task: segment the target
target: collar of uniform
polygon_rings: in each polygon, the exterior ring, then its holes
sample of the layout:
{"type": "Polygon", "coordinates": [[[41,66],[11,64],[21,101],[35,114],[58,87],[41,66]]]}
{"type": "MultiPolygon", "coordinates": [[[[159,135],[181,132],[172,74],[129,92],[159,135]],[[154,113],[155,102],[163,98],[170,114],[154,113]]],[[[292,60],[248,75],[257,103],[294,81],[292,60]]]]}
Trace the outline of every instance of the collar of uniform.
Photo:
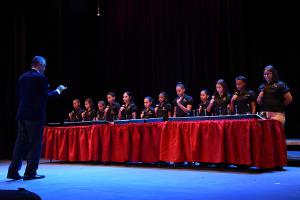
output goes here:
{"type": "Polygon", "coordinates": [[[209,103],[211,102],[208,100],[204,102],[201,101],[200,105],[210,104],[209,103]]]}
{"type": "Polygon", "coordinates": [[[144,110],[146,112],[148,112],[153,110],[153,108],[151,107],[147,109],[146,107],[144,110]]]}
{"type": "MultiPolygon", "coordinates": [[[[187,99],[188,95],[184,94],[182,100],[183,100],[187,99]]],[[[177,99],[180,99],[182,97],[177,97],[177,99]]]]}
{"type": "Polygon", "coordinates": [[[168,103],[164,101],[164,102],[159,103],[159,107],[160,105],[161,107],[167,104],[168,103]]]}
{"type": "Polygon", "coordinates": [[[267,81],[266,84],[266,85],[270,85],[271,86],[278,83],[278,81],[272,81],[268,83],[267,81]]]}
{"type": "Polygon", "coordinates": [[[126,108],[129,108],[134,105],[131,101],[128,105],[125,105],[126,108]]]}
{"type": "Polygon", "coordinates": [[[73,109],[77,112],[81,110],[81,107],[80,107],[76,109],[73,109]]]}
{"type": "Polygon", "coordinates": [[[239,96],[243,95],[248,94],[248,91],[246,89],[242,89],[244,90],[238,91],[237,92],[239,96]]]}
{"type": "Polygon", "coordinates": [[[225,93],[221,95],[217,94],[217,98],[221,99],[225,97],[227,97],[227,93],[226,95],[225,93]]]}
{"type": "Polygon", "coordinates": [[[109,104],[109,106],[112,106],[116,104],[115,100],[113,103],[109,104]]]}
{"type": "Polygon", "coordinates": [[[34,71],[40,73],[40,71],[39,70],[35,68],[31,68],[31,71],[34,71]]]}

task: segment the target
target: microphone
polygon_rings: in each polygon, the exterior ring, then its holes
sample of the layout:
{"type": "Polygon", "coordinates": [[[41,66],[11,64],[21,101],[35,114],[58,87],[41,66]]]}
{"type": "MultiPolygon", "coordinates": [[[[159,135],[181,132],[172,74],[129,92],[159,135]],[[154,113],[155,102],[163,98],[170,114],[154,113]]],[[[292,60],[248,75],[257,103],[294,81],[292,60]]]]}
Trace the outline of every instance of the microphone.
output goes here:
{"type": "Polygon", "coordinates": [[[107,105],[104,112],[105,112],[106,114],[109,109],[109,105],[107,105]]]}
{"type": "Polygon", "coordinates": [[[124,103],[121,107],[122,110],[125,110],[125,106],[124,103]]]}

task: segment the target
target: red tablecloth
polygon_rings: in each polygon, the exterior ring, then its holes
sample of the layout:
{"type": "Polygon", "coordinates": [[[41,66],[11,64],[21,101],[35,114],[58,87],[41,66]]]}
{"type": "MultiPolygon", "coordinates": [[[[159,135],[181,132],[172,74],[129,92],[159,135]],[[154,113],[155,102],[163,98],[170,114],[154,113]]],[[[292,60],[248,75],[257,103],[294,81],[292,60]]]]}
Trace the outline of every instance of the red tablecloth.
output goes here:
{"type": "Polygon", "coordinates": [[[285,166],[287,162],[285,136],[283,127],[280,122],[272,120],[260,120],[252,119],[250,120],[227,120],[205,121],[181,122],[170,122],[137,124],[115,125],[110,124],[70,127],[45,127],[43,141],[43,157],[47,159],[70,161],[94,161],[117,162],[135,161],[144,162],[154,162],[163,161],[182,162],[186,161],[219,163],[223,162],[233,164],[242,164],[260,167],[261,168],[271,168],[277,166],[285,166]]]}

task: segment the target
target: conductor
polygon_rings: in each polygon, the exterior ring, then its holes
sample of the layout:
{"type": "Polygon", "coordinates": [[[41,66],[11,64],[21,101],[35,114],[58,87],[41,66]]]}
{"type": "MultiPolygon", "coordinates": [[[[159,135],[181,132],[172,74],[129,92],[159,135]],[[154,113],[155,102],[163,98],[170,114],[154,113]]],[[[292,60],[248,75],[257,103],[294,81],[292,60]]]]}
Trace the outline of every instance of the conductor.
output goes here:
{"type": "Polygon", "coordinates": [[[23,178],[23,180],[28,180],[45,178],[45,175],[38,175],[37,172],[42,146],[42,140],[45,117],[46,102],[48,97],[59,95],[67,88],[62,85],[58,86],[56,90],[49,92],[48,89],[48,81],[44,73],[46,66],[46,59],[40,56],[35,56],[32,60],[31,65],[31,69],[20,76],[17,83],[17,88],[18,106],[16,118],[18,128],[17,133],[17,137],[14,148],[12,160],[8,170],[7,178],[9,179],[18,180],[23,178]],[[27,159],[27,165],[25,170],[24,177],[21,177],[18,172],[21,168],[23,159],[27,159]]]}

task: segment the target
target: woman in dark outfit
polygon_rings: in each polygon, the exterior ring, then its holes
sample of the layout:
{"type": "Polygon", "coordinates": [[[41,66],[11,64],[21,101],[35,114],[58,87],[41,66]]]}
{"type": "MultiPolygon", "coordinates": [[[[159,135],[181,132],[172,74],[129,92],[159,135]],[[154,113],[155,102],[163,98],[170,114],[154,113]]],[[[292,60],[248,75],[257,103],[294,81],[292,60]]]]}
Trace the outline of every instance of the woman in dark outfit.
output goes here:
{"type": "Polygon", "coordinates": [[[123,94],[123,100],[124,104],[120,108],[118,116],[119,120],[134,119],[136,119],[136,116],[137,108],[135,104],[132,100],[131,92],[127,91],[123,94]]]}
{"type": "Polygon", "coordinates": [[[163,118],[165,120],[172,116],[172,106],[169,102],[168,104],[168,97],[166,93],[164,92],[160,92],[158,100],[159,100],[159,104],[156,105],[155,110],[156,117],[161,118],[163,118]]]}
{"type": "Polygon", "coordinates": [[[201,103],[200,103],[198,108],[199,116],[210,116],[211,114],[212,113],[207,111],[207,107],[208,107],[210,102],[209,99],[209,95],[210,97],[208,90],[205,89],[200,92],[200,97],[201,103]]]}
{"type": "Polygon", "coordinates": [[[224,115],[231,114],[230,111],[230,103],[231,97],[227,90],[227,86],[226,82],[222,79],[221,79],[217,81],[216,85],[216,89],[214,95],[210,101],[210,103],[207,109],[208,112],[213,112],[215,116],[216,115],[224,115]]]}
{"type": "Polygon", "coordinates": [[[116,96],[114,92],[109,92],[107,95],[107,97],[108,105],[106,106],[104,115],[106,120],[109,122],[111,122],[115,120],[116,119],[117,119],[120,107],[120,104],[116,102],[115,103],[115,98],[116,96]]]}
{"type": "Polygon", "coordinates": [[[268,119],[272,119],[280,121],[283,124],[285,124],[285,107],[291,103],[293,99],[289,88],[285,82],[279,81],[279,78],[277,70],[271,65],[269,65],[264,68],[264,83],[260,85],[259,90],[259,95],[257,99],[257,102],[260,107],[260,111],[263,112],[268,119]]]}
{"type": "Polygon", "coordinates": [[[146,107],[142,110],[141,115],[141,119],[145,119],[154,118],[156,117],[154,109],[152,106],[153,100],[151,97],[148,96],[144,98],[144,107],[146,107]]]}
{"type": "Polygon", "coordinates": [[[85,100],[85,106],[86,110],[82,113],[82,117],[83,121],[91,121],[95,118],[97,114],[94,108],[93,104],[93,100],[90,98],[89,98],[85,100]]]}
{"type": "Polygon", "coordinates": [[[193,98],[185,94],[185,86],[180,82],[178,82],[176,86],[176,92],[178,96],[178,97],[174,99],[173,103],[174,107],[174,112],[173,117],[187,117],[191,116],[192,106],[193,102],[193,98]]]}
{"type": "Polygon", "coordinates": [[[98,107],[97,116],[96,114],[95,120],[104,120],[105,106],[105,102],[103,101],[98,101],[98,107]]]}
{"type": "Polygon", "coordinates": [[[239,76],[235,78],[236,87],[236,91],[232,97],[231,102],[231,112],[235,114],[245,114],[250,113],[255,114],[256,112],[256,95],[253,91],[249,90],[247,90],[247,78],[243,76],[239,76]]]}

